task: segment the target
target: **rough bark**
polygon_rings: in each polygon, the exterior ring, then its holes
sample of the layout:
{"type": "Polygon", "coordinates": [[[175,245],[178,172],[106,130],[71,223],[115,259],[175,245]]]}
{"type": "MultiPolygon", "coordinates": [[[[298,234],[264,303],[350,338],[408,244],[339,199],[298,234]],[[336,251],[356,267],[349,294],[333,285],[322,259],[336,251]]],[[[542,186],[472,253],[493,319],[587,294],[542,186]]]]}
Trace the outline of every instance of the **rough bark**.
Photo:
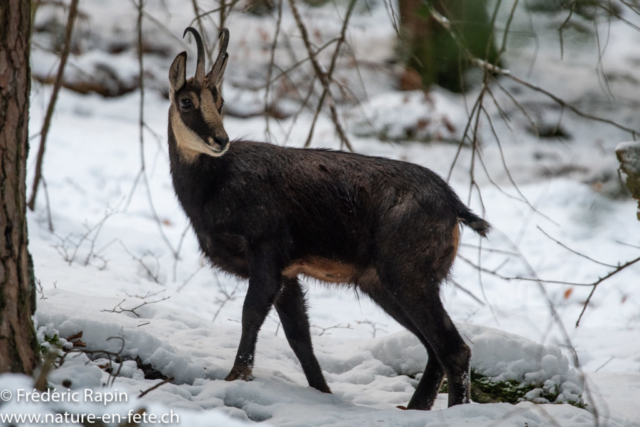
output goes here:
{"type": "Polygon", "coordinates": [[[399,0],[400,21],[403,40],[403,53],[409,70],[415,70],[420,76],[424,87],[436,84],[458,93],[465,89],[461,83],[462,74],[470,65],[460,47],[447,31],[431,17],[429,7],[431,7],[450,20],[453,30],[471,53],[475,57],[492,62],[496,59],[497,52],[491,34],[490,18],[486,10],[487,0],[399,0]]]}
{"type": "Polygon", "coordinates": [[[31,2],[26,0],[0,0],[0,234],[0,372],[20,372],[31,374],[37,363],[37,341],[32,320],[35,305],[33,271],[27,246],[28,242],[26,216],[26,163],[28,148],[28,124],[30,77],[29,58],[30,14],[31,2]]]}
{"type": "Polygon", "coordinates": [[[626,184],[631,194],[638,202],[637,218],[640,220],[640,142],[634,141],[634,142],[620,143],[616,149],[616,153],[620,166],[620,170],[626,174],[626,184]]]}

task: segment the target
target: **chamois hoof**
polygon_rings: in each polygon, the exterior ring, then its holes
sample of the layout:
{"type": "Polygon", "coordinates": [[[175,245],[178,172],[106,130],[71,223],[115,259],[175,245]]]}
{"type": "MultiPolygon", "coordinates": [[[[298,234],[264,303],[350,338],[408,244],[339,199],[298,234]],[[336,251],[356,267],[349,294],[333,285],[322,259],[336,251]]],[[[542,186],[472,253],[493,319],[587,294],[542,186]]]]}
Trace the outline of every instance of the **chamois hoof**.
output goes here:
{"type": "Polygon", "coordinates": [[[254,378],[252,374],[251,369],[247,367],[237,367],[239,368],[234,367],[225,379],[225,381],[233,381],[237,380],[248,381],[252,381],[254,378]]]}
{"type": "Polygon", "coordinates": [[[332,394],[332,392],[328,386],[324,385],[325,386],[321,386],[317,387],[313,386],[312,387],[318,390],[323,393],[330,394],[332,394]]]}

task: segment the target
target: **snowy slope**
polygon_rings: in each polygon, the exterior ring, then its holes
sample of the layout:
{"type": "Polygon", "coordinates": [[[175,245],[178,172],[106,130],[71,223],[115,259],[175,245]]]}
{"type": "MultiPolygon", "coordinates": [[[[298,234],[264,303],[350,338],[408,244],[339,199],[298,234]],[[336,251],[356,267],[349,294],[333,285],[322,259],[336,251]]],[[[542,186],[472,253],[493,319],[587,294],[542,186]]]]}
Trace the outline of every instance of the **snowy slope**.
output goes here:
{"type": "MultiPolygon", "coordinates": [[[[545,425],[546,419],[537,406],[496,404],[446,410],[446,397],[440,397],[432,414],[417,414],[393,409],[409,400],[417,380],[410,378],[426,363],[426,354],[416,341],[369,301],[338,289],[309,283],[310,311],[317,355],[335,395],[327,396],[307,387],[300,367],[279,329],[275,312],[269,316],[260,337],[254,383],[227,383],[221,380],[230,368],[237,345],[242,298],[246,285],[202,266],[194,236],[187,232],[173,281],[174,259],[159,235],[140,186],[125,212],[123,206],[138,168],[135,107],[136,96],[110,101],[82,97],[64,92],[47,156],[46,170],[55,234],[48,232],[43,199],[30,220],[31,247],[45,298],[38,301],[37,324],[64,338],[82,330],[89,349],[105,349],[110,336],[123,336],[126,356],[138,356],[175,380],[143,398],[168,408],[221,411],[236,418],[266,420],[275,425],[367,425],[372,418],[391,425],[469,421],[482,426],[506,416],[512,425],[545,425]],[[81,236],[104,218],[109,209],[118,210],[104,222],[94,245],[95,256],[85,265],[93,234],[81,244],[70,265],[60,251],[70,259],[81,236]],[[131,308],[148,301],[137,313],[109,313],[125,298],[122,308],[131,308]],[[223,290],[236,293],[211,322],[219,308],[223,290]]],[[[630,258],[638,251],[615,242],[630,241],[627,230],[635,227],[633,202],[612,202],[595,193],[585,185],[566,180],[554,180],[522,187],[537,207],[561,226],[533,214],[491,187],[483,189],[488,218],[497,228],[485,246],[512,252],[509,241],[513,239],[541,277],[588,283],[607,269],[568,253],[536,229],[537,224],[570,247],[589,248],[589,255],[607,262],[630,258]]],[[[608,281],[578,329],[571,329],[572,340],[588,375],[609,361],[600,371],[619,374],[590,382],[599,409],[609,405],[610,425],[634,425],[637,414],[632,406],[618,405],[607,398],[622,385],[637,393],[637,382],[627,375],[638,371],[640,343],[633,339],[637,313],[633,288],[638,271],[632,268],[608,281]]],[[[482,283],[488,304],[482,305],[449,284],[443,287],[444,300],[454,320],[498,328],[539,342],[558,344],[549,362],[538,351],[529,351],[529,363],[547,365],[549,372],[531,367],[525,372],[542,374],[541,381],[574,371],[569,366],[570,354],[559,357],[564,342],[550,320],[548,309],[535,284],[503,281],[485,274],[482,283]]],[[[523,363],[524,339],[471,325],[460,327],[474,348],[474,364],[489,376],[523,377],[523,369],[511,373],[504,358],[523,363]],[[475,343],[485,333],[487,338],[475,343]]],[[[153,200],[168,238],[176,246],[186,223],[170,187],[165,150],[151,139],[146,142],[153,200]]],[[[357,140],[357,147],[399,158],[407,158],[438,170],[438,163],[418,144],[390,146],[357,140]]],[[[566,287],[547,287],[568,327],[574,322],[588,289],[577,288],[565,299],[566,287]]],[[[92,366],[93,373],[78,374],[72,364],[50,377],[54,384],[70,377],[76,386],[99,387],[108,375],[92,366]]],[[[490,252],[482,254],[483,265],[491,269],[508,260],[499,272],[508,276],[526,276],[530,273],[518,258],[490,252]]],[[[544,411],[564,425],[586,425],[592,415],[571,406],[544,405],[544,411]]],[[[147,381],[131,361],[115,385],[129,390],[133,395],[159,381],[147,381]]],[[[453,278],[484,300],[476,271],[458,259],[453,278]]],[[[148,120],[159,129],[163,125],[166,101],[156,99],[147,104],[148,120]]],[[[227,129],[231,135],[247,129],[244,121],[227,119],[227,129]]],[[[477,261],[477,249],[462,246],[461,255],[477,261]]],[[[477,245],[476,237],[464,232],[463,243],[477,245]]],[[[32,120],[39,120],[36,108],[32,120]]]]}
{"type": "MultiPolygon", "coordinates": [[[[315,342],[319,359],[334,394],[326,395],[308,387],[299,365],[283,337],[263,333],[258,349],[254,381],[229,383],[222,380],[234,358],[238,327],[214,327],[208,322],[184,311],[151,305],[136,311],[140,315],[104,312],[104,306],[118,305],[118,299],[96,298],[55,288],[45,294],[47,299],[41,301],[36,319],[41,332],[71,336],[81,331],[88,348],[118,352],[123,345],[121,356],[128,359],[140,358],[174,379],[173,384],[166,385],[139,401],[132,399],[138,390],[144,390],[159,381],[146,380],[133,361],[126,362],[112,389],[129,392],[132,396],[129,405],[110,405],[109,410],[159,403],[175,410],[183,417],[182,421],[200,418],[194,410],[213,410],[238,418],[260,421],[267,420],[275,425],[367,425],[373,417],[386,425],[413,425],[417,422],[436,425],[444,419],[455,424],[462,422],[487,425],[509,414],[509,422],[518,423],[529,420],[530,425],[544,425],[544,416],[535,405],[524,403],[514,406],[503,404],[477,405],[445,411],[446,401],[441,395],[433,412],[399,411],[394,407],[409,400],[417,381],[406,375],[421,371],[427,355],[417,340],[406,332],[364,341],[342,340],[319,336],[315,342]],[[124,345],[120,340],[106,341],[110,337],[122,337],[124,345]]],[[[488,376],[522,380],[525,375],[540,381],[556,381],[562,376],[561,390],[566,394],[579,389],[579,379],[557,347],[543,347],[525,339],[488,328],[459,324],[460,329],[473,350],[472,367],[488,376]]],[[[58,390],[91,388],[98,389],[110,376],[96,366],[106,362],[103,358],[92,362],[82,354],[67,357],[62,367],[54,371],[48,379],[58,390]]],[[[579,425],[592,417],[589,413],[568,405],[546,405],[545,411],[564,425],[579,425]]],[[[9,378],[0,383],[11,390],[17,380],[9,378]]],[[[610,425],[631,425],[614,416],[610,425]]],[[[2,407],[6,411],[29,411],[18,407],[2,407]]],[[[162,406],[151,406],[160,412],[162,406]]]]}

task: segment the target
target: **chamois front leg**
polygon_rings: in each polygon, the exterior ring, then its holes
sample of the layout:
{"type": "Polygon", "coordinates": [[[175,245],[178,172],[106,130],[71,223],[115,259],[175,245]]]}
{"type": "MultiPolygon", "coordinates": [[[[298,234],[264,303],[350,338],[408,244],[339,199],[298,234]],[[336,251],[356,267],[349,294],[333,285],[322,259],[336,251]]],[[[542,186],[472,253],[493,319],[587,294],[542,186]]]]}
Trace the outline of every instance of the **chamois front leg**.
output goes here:
{"type": "Polygon", "coordinates": [[[281,287],[281,267],[273,255],[276,251],[265,245],[260,245],[259,250],[249,255],[250,280],[243,307],[242,318],[242,332],[239,346],[233,368],[226,378],[226,381],[233,381],[237,379],[248,381],[252,380],[252,370],[254,363],[254,355],[259,331],[281,287]]]}

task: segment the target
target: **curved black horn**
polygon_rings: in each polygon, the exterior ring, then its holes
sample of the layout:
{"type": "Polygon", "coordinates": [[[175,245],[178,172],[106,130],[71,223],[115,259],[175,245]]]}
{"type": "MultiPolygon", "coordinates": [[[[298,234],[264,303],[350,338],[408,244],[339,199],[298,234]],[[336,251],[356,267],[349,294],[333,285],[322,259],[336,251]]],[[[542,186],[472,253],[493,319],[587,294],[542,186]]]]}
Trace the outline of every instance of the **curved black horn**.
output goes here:
{"type": "Polygon", "coordinates": [[[226,53],[229,41],[229,32],[228,28],[223,28],[220,32],[219,36],[220,44],[219,53],[216,60],[213,65],[211,70],[211,74],[215,75],[219,74],[225,61],[226,53]]]}
{"type": "Polygon", "coordinates": [[[197,48],[197,66],[195,74],[195,80],[199,85],[203,85],[205,74],[205,62],[204,47],[202,39],[198,31],[191,27],[187,27],[183,34],[183,39],[187,32],[192,33],[196,42],[197,48]]]}

